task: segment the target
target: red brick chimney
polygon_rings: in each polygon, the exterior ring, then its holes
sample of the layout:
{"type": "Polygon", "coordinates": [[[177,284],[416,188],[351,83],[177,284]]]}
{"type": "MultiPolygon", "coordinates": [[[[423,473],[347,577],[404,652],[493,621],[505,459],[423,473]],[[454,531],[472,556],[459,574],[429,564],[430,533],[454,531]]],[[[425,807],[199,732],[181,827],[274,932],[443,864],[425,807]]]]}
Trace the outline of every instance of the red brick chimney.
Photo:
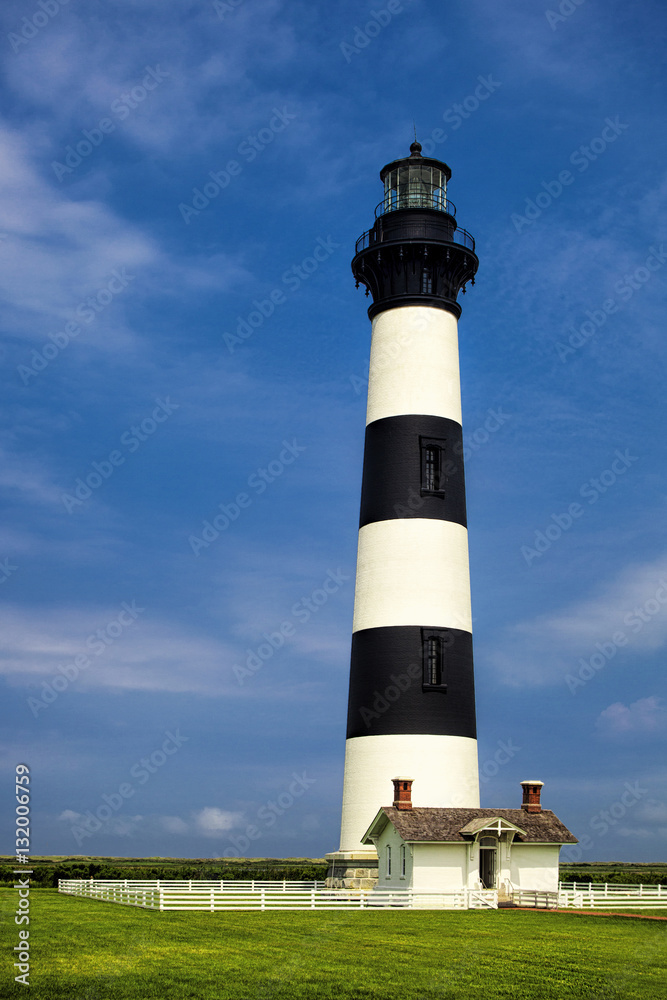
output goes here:
{"type": "Polygon", "coordinates": [[[405,777],[397,777],[392,779],[394,787],[394,796],[393,807],[399,810],[412,810],[411,789],[413,779],[405,777]]]}
{"type": "Polygon", "coordinates": [[[540,813],[542,809],[540,798],[542,788],[544,783],[540,781],[522,781],[521,784],[523,791],[523,799],[521,808],[529,813],[540,813]]]}

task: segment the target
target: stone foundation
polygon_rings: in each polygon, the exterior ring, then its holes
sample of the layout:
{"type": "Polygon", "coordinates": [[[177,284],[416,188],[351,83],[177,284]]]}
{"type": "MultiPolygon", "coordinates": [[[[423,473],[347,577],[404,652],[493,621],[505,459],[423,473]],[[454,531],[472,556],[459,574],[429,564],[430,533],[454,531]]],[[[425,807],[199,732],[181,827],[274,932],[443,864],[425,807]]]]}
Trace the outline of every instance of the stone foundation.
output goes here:
{"type": "Polygon", "coordinates": [[[336,889],[372,889],[376,886],[378,878],[378,858],[375,852],[362,852],[356,853],[337,852],[325,855],[329,865],[325,884],[327,888],[336,889]]]}

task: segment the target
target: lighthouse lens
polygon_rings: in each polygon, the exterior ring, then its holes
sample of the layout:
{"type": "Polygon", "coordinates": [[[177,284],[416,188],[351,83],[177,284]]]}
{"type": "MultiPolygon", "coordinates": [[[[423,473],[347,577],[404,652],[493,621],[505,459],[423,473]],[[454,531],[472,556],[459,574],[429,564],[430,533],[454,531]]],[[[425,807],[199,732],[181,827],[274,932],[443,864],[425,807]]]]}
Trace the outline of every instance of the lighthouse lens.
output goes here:
{"type": "Polygon", "coordinates": [[[421,164],[412,164],[393,169],[385,177],[385,189],[384,208],[385,212],[403,208],[429,208],[447,212],[446,187],[446,174],[438,168],[421,164]]]}

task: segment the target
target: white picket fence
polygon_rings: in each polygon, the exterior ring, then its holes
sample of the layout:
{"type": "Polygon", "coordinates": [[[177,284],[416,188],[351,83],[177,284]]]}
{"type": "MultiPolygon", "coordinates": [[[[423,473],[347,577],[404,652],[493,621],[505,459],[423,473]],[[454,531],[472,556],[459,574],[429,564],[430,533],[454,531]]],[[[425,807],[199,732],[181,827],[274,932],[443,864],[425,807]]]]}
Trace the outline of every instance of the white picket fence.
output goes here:
{"type": "Polygon", "coordinates": [[[563,882],[559,883],[558,904],[560,908],[602,908],[606,909],[639,908],[643,909],[654,908],[667,909],[667,886],[657,885],[646,885],[563,882]]]}
{"type": "Polygon", "coordinates": [[[423,909],[432,910],[498,908],[498,893],[494,890],[463,889],[456,892],[417,892],[410,890],[326,890],[321,882],[260,882],[218,881],[213,882],[150,880],[89,880],[59,880],[58,890],[62,893],[163,911],[276,910],[423,909]]]}
{"type": "Polygon", "coordinates": [[[512,902],[518,907],[522,907],[546,909],[554,909],[558,908],[559,902],[559,893],[541,890],[524,890],[513,888],[510,894],[512,902]]]}

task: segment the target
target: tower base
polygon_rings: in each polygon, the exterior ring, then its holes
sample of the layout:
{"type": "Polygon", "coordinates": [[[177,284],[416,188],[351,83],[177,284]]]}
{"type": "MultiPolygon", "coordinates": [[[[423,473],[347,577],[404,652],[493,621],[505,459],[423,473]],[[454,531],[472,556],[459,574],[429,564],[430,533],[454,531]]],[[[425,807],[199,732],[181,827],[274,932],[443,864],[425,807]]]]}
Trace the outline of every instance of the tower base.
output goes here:
{"type": "Polygon", "coordinates": [[[375,850],[371,850],[351,852],[335,852],[325,855],[328,865],[328,869],[325,886],[330,889],[373,889],[378,882],[378,856],[375,850]]]}

